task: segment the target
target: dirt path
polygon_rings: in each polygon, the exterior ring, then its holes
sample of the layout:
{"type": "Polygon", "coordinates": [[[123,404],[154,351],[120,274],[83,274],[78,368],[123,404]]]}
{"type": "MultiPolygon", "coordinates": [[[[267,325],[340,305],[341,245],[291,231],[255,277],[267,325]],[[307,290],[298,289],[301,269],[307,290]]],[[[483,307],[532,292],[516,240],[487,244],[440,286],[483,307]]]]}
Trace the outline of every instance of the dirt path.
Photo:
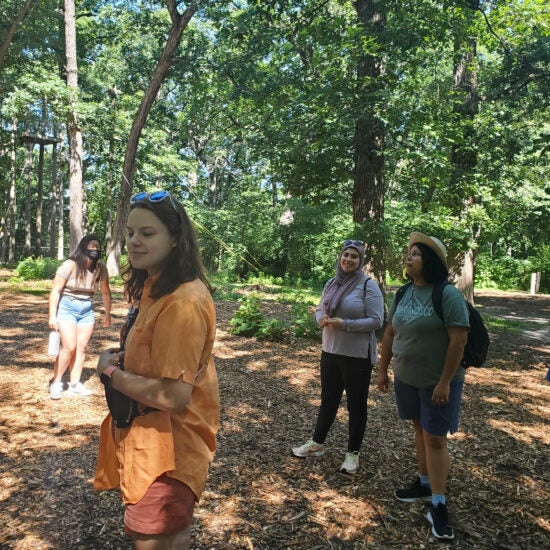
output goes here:
{"type": "MultiPolygon", "coordinates": [[[[449,487],[449,500],[457,536],[452,546],[432,541],[421,505],[406,505],[393,500],[392,489],[415,475],[410,428],[397,418],[393,395],[380,395],[373,384],[369,401],[369,420],[359,475],[349,479],[336,473],[345,449],[347,415],[343,405],[330,436],[326,455],[304,462],[290,457],[290,447],[308,438],[319,401],[318,361],[319,343],[299,339],[291,343],[269,343],[231,336],[226,330],[236,303],[217,303],[219,327],[215,352],[222,400],[222,415],[217,452],[203,499],[197,509],[194,536],[194,549],[356,549],[479,548],[526,549],[547,547],[550,531],[548,512],[550,384],[545,381],[546,365],[550,360],[549,342],[537,336],[546,334],[550,317],[550,297],[487,293],[476,297],[482,313],[494,318],[515,319],[523,324],[514,332],[491,330],[492,345],[487,367],[468,372],[460,432],[451,438],[450,447],[453,463],[449,487]]],[[[95,330],[84,374],[86,385],[96,393],[88,398],[68,398],[51,402],[46,391],[52,365],[46,354],[46,295],[16,293],[0,289],[0,549],[131,549],[122,529],[122,509],[117,491],[96,494],[88,483],[94,472],[99,424],[106,413],[101,387],[93,372],[96,352],[111,344],[126,312],[121,300],[115,300],[113,328],[95,330]]],[[[273,304],[269,307],[284,311],[284,306],[273,304]]]]}

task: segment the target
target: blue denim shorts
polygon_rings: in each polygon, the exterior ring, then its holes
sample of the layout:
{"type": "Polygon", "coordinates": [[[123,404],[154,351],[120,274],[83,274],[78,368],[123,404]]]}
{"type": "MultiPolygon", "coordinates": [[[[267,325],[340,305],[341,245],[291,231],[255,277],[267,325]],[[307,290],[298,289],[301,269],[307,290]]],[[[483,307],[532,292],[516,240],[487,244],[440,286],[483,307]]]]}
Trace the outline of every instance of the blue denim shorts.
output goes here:
{"type": "Polygon", "coordinates": [[[75,324],[78,326],[89,325],[93,325],[95,321],[94,317],[94,313],[92,305],[92,300],[86,300],[62,296],[58,305],[57,320],[60,323],[70,323],[75,324]]]}
{"type": "Polygon", "coordinates": [[[433,405],[432,396],[435,385],[422,388],[416,388],[394,378],[394,387],[399,417],[405,420],[419,420],[422,427],[426,432],[436,436],[446,436],[450,431],[451,435],[458,430],[460,410],[464,380],[453,380],[450,385],[449,402],[444,405],[433,405]]]}

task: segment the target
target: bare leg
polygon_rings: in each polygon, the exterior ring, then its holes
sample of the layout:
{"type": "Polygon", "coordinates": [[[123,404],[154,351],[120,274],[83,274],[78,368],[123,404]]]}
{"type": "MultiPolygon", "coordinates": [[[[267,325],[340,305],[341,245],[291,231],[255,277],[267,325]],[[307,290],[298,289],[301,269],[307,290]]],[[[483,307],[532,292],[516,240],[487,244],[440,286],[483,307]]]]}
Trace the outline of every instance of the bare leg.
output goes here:
{"type": "Polygon", "coordinates": [[[57,382],[61,380],[65,372],[72,362],[75,354],[77,338],[77,328],[76,324],[70,323],[59,323],[59,329],[61,340],[61,348],[59,354],[54,363],[54,376],[53,381],[57,382]]]}
{"type": "Polygon", "coordinates": [[[148,535],[133,533],[132,536],[135,544],[136,550],[188,550],[190,544],[191,534],[191,525],[184,530],[174,534],[168,535],[148,535]]]}
{"type": "Polygon", "coordinates": [[[433,494],[445,495],[450,462],[446,436],[437,436],[424,432],[424,437],[426,456],[426,463],[432,491],[433,494]]]}
{"type": "Polygon", "coordinates": [[[76,327],[76,346],[73,364],[70,367],[70,383],[74,384],[80,381],[81,374],[84,366],[86,348],[93,332],[94,327],[93,323],[88,325],[81,325],[76,327]]]}
{"type": "Polygon", "coordinates": [[[415,432],[415,444],[417,463],[418,461],[419,473],[422,475],[427,475],[428,471],[426,461],[426,453],[424,436],[424,432],[420,424],[419,420],[414,420],[412,421],[415,432]]]}

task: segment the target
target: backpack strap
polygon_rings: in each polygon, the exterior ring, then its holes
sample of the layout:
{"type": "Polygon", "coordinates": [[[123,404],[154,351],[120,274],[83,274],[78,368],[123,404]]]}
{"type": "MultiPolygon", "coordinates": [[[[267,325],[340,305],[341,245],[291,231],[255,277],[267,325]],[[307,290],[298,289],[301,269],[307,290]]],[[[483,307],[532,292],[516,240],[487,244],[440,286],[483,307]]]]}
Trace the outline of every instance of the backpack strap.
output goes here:
{"type": "Polygon", "coordinates": [[[395,308],[396,308],[403,297],[406,291],[412,284],[412,282],[409,282],[399,288],[396,292],[394,299],[395,304],[395,308]]]}
{"type": "Polygon", "coordinates": [[[366,290],[368,281],[371,280],[371,277],[367,276],[364,282],[363,289],[364,300],[366,297],[366,290]]]}
{"type": "Polygon", "coordinates": [[[451,284],[447,279],[441,282],[436,284],[433,289],[432,294],[432,302],[434,310],[441,320],[445,323],[442,306],[443,296],[443,291],[446,286],[451,284]]]}

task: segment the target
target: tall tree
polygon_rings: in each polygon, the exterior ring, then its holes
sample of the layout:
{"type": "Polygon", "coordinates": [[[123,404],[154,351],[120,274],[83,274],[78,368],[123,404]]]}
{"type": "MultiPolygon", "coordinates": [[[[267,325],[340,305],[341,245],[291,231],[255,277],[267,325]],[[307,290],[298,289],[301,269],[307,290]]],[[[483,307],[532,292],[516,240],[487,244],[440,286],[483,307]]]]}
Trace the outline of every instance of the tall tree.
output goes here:
{"type": "Polygon", "coordinates": [[[82,133],[79,122],[77,109],[78,99],[78,77],[75,0],[65,0],[64,8],[65,30],[66,74],[67,86],[74,93],[71,97],[71,108],[67,123],[67,127],[69,146],[69,177],[70,211],[69,215],[70,223],[70,250],[74,251],[83,235],[83,214],[84,204],[82,168],[83,148],[82,133]]]}
{"type": "Polygon", "coordinates": [[[354,222],[365,225],[369,235],[365,257],[366,264],[380,282],[384,281],[385,269],[383,255],[384,246],[383,233],[380,229],[384,219],[384,168],[385,128],[382,116],[382,97],[381,93],[384,89],[385,64],[380,49],[386,22],[386,16],[381,0],[357,0],[355,4],[359,20],[365,34],[365,44],[373,43],[374,52],[364,51],[359,60],[357,72],[358,92],[363,110],[355,124],[354,150],[354,171],[353,216],[354,222]]]}
{"type": "Polygon", "coordinates": [[[179,44],[183,32],[196,11],[198,6],[194,3],[187,7],[181,15],[178,10],[179,3],[174,0],[166,0],[166,4],[171,20],[171,26],[166,43],[156,66],[132,124],[123,163],[121,185],[121,198],[117,210],[110,248],[108,252],[107,265],[110,273],[119,274],[119,262],[124,232],[124,225],[129,208],[133,187],[133,181],[136,170],[136,158],[140,137],[148,116],[164,79],[174,61],[174,55],[179,44]]]}

